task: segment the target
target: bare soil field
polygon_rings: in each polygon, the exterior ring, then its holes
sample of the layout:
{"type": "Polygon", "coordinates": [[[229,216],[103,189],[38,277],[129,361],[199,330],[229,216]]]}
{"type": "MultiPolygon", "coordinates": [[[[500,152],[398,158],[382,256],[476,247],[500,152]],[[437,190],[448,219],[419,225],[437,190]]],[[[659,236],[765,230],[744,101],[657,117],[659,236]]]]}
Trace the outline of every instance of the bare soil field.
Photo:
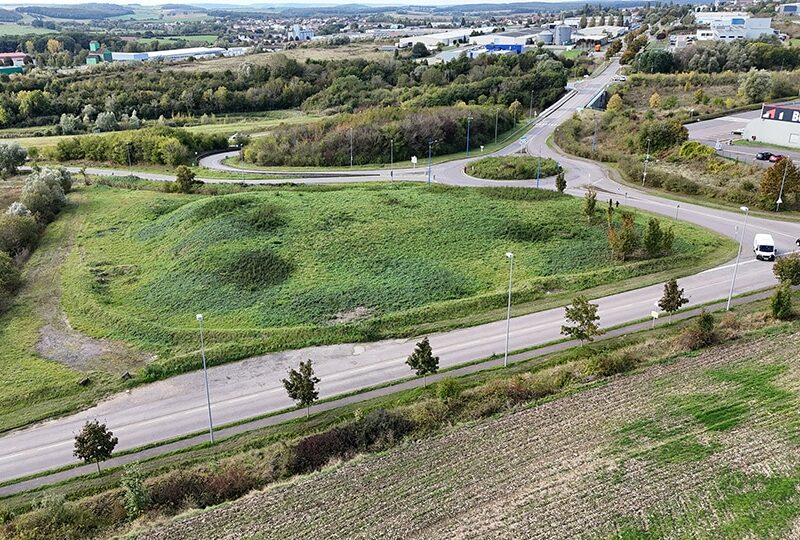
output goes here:
{"type": "Polygon", "coordinates": [[[521,538],[531,539],[616,538],[797,538],[800,509],[800,454],[796,405],[800,382],[800,367],[793,363],[800,348],[800,334],[763,338],[694,355],[686,355],[572,395],[403,446],[392,451],[339,465],[207,511],[183,516],[139,535],[139,539],[394,538],[521,538]]]}

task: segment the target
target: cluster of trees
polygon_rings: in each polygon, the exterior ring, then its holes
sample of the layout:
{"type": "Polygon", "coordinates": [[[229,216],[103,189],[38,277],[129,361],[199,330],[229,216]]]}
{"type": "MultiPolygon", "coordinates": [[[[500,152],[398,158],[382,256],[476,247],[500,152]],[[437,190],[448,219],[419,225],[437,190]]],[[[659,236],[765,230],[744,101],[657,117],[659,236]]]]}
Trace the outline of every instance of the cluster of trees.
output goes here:
{"type": "Polygon", "coordinates": [[[800,209],[800,171],[791,158],[782,158],[763,173],[759,186],[759,195],[758,206],[767,210],[793,210],[800,209]],[[780,197],[781,203],[777,203],[780,197]]]}
{"type": "Polygon", "coordinates": [[[19,201],[11,204],[0,217],[0,310],[5,309],[11,296],[21,284],[20,268],[36,245],[42,230],[57,214],[66,203],[66,194],[72,189],[72,176],[63,169],[43,168],[30,174],[24,184],[19,201]]]}
{"type": "Polygon", "coordinates": [[[186,163],[198,153],[225,148],[229,145],[225,135],[194,133],[185,130],[158,126],[134,131],[121,132],[105,135],[88,135],[60,140],[56,147],[48,151],[49,157],[60,162],[80,160],[111,162],[122,165],[137,163],[150,163],[170,165],[178,165],[186,163]]]}
{"type": "Polygon", "coordinates": [[[244,148],[244,160],[266,166],[344,166],[350,164],[351,141],[353,164],[388,162],[393,147],[395,161],[404,161],[414,156],[427,157],[429,141],[435,141],[433,153],[444,154],[465,150],[467,129],[469,122],[471,146],[476,148],[494,141],[495,125],[499,134],[514,126],[513,114],[505,108],[472,107],[435,108],[419,111],[392,109],[377,109],[358,114],[285,129],[256,139],[244,148]]]}
{"type": "MultiPolygon", "coordinates": [[[[754,41],[735,41],[728,43],[720,41],[704,42],[680,49],[674,52],[664,49],[647,50],[638,55],[633,65],[639,71],[647,73],[661,73],[694,71],[709,73],[718,73],[724,71],[745,72],[751,69],[780,70],[792,70],[800,65],[800,48],[785,46],[773,36],[754,41]]],[[[627,57],[630,47],[622,56],[627,61],[632,61],[641,46],[627,57]]]]}
{"type": "Polygon", "coordinates": [[[349,112],[375,106],[416,106],[455,105],[458,101],[509,105],[517,99],[527,108],[532,103],[539,110],[560,96],[567,79],[565,64],[547,51],[540,49],[520,55],[497,56],[485,55],[475,59],[460,58],[443,65],[420,65],[407,58],[390,58],[373,61],[358,59],[298,62],[277,53],[268,66],[258,66],[245,62],[235,71],[203,72],[154,69],[150,66],[112,65],[106,69],[58,74],[34,72],[8,80],[0,94],[0,120],[3,124],[23,126],[57,124],[63,114],[84,118],[83,109],[89,104],[97,111],[112,112],[119,118],[136,110],[140,119],[154,119],[181,114],[195,115],[295,108],[349,112]]]}

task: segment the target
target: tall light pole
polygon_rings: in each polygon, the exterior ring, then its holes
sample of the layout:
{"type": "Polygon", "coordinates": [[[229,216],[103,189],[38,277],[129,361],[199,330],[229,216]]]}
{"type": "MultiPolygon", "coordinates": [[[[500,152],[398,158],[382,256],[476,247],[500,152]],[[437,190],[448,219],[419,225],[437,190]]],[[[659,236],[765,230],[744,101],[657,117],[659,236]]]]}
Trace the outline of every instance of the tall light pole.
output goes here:
{"type": "Polygon", "coordinates": [[[646,138],[647,144],[647,150],[642,180],[642,187],[646,186],[645,185],[646,178],[647,172],[647,168],[649,160],[650,142],[650,138],[646,138]]]}
{"type": "Polygon", "coordinates": [[[532,88],[529,106],[529,117],[531,121],[533,118],[533,101],[534,91],[532,88]]]}
{"type": "Polygon", "coordinates": [[[349,130],[350,154],[350,166],[352,169],[353,165],[353,130],[351,127],[349,130]]]}
{"type": "Polygon", "coordinates": [[[201,352],[205,384],[205,388],[207,400],[207,405],[209,426],[210,442],[214,444],[214,434],[211,409],[210,395],[206,361],[204,341],[203,322],[204,318],[202,314],[197,314],[196,318],[199,324],[201,352]]]}
{"type": "Polygon", "coordinates": [[[737,275],[740,257],[742,250],[744,237],[746,230],[747,219],[749,214],[749,207],[743,206],[739,209],[744,212],[745,216],[741,233],[739,247],[735,265],[728,298],[726,306],[726,311],[729,311],[737,275]]]}
{"type": "Polygon", "coordinates": [[[390,140],[390,179],[393,179],[393,172],[394,152],[394,141],[392,137],[390,140]]]}
{"type": "Polygon", "coordinates": [[[779,212],[780,210],[780,206],[782,203],[782,196],[784,188],[786,178],[788,170],[788,166],[791,158],[785,156],[786,163],[784,168],[784,172],[780,186],[779,194],[778,198],[776,202],[776,211],[779,212]]]}
{"type": "Polygon", "coordinates": [[[541,148],[539,148],[537,163],[536,185],[537,190],[538,189],[540,185],[541,167],[541,148]]]}
{"type": "Polygon", "coordinates": [[[438,142],[438,140],[429,140],[428,145],[429,146],[428,151],[428,185],[431,186],[432,176],[432,147],[434,143],[438,142]]]}
{"type": "Polygon", "coordinates": [[[469,157],[470,147],[470,132],[471,122],[473,118],[471,113],[467,119],[466,143],[466,157],[469,157]]]}
{"type": "Polygon", "coordinates": [[[511,307],[512,295],[512,282],[513,272],[514,254],[511,252],[507,252],[505,256],[510,260],[509,274],[508,301],[507,306],[507,316],[506,335],[505,344],[504,367],[507,367],[508,363],[509,344],[510,328],[511,307]]]}
{"type": "Polygon", "coordinates": [[[497,143],[498,133],[498,125],[499,107],[495,112],[495,126],[494,141],[495,145],[497,143]]]}

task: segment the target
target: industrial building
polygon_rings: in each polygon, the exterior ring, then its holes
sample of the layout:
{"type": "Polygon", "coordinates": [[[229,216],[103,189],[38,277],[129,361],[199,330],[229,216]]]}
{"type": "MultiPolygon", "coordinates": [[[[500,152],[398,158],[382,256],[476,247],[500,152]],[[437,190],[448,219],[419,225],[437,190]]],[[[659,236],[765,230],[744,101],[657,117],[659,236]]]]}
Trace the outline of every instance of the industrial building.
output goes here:
{"type": "Polygon", "coordinates": [[[16,52],[12,52],[10,53],[0,53],[0,65],[8,67],[24,67],[26,60],[31,58],[26,53],[16,52]]]}
{"type": "Polygon", "coordinates": [[[728,17],[716,20],[710,24],[709,29],[697,29],[696,36],[696,40],[715,40],[729,42],[737,40],[752,40],[757,39],[765,34],[772,35],[776,32],[771,27],[771,18],[728,17]]]}
{"type": "Polygon", "coordinates": [[[788,3],[777,6],[776,11],[781,14],[790,16],[797,15],[800,10],[800,3],[788,3]]]}
{"type": "Polygon", "coordinates": [[[748,141],[761,142],[770,144],[800,148],[800,108],[786,105],[771,105],[763,104],[760,117],[750,121],[743,130],[742,137],[748,141]]]}
{"type": "Polygon", "coordinates": [[[419,42],[424,44],[429,48],[435,48],[440,45],[449,46],[459,43],[473,43],[473,39],[494,32],[495,27],[486,27],[482,28],[464,28],[437,33],[408,37],[400,39],[397,46],[401,48],[410,47],[419,42]]]}
{"type": "Polygon", "coordinates": [[[729,25],[732,18],[741,19],[746,19],[750,17],[750,14],[746,12],[711,12],[699,11],[694,13],[695,21],[696,25],[710,25],[719,22],[723,22],[729,25]]]}
{"type": "Polygon", "coordinates": [[[471,37],[470,42],[479,45],[487,45],[491,44],[500,45],[533,45],[540,41],[539,36],[543,29],[538,27],[530,27],[503,32],[493,33],[471,37]]]}

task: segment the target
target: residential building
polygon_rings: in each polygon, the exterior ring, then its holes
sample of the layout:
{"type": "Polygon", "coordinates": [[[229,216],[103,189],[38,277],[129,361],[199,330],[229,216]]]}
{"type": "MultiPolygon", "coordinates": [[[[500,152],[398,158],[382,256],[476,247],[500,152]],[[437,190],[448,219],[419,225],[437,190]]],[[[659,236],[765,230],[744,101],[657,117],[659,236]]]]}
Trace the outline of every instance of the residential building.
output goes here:
{"type": "Polygon", "coordinates": [[[289,39],[295,41],[308,41],[314,38],[314,34],[313,30],[304,28],[298,24],[294,24],[287,34],[289,39]]]}

